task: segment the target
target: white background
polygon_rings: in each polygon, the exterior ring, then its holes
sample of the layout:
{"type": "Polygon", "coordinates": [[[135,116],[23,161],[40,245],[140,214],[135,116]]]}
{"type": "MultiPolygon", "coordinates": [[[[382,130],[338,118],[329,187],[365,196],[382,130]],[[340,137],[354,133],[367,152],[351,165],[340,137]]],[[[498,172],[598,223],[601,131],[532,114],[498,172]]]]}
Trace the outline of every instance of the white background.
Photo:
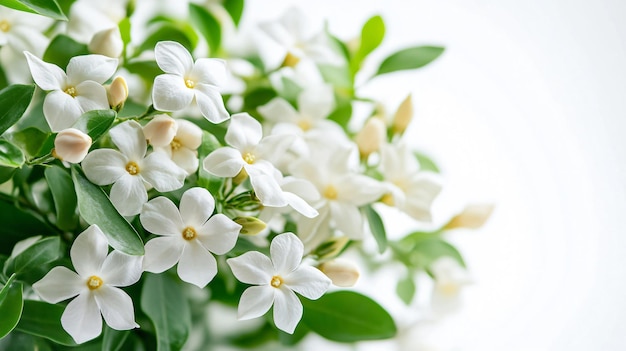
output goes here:
{"type": "Polygon", "coordinates": [[[249,0],[246,21],[275,18],[290,4],[297,3],[315,20],[328,19],[330,30],[345,40],[358,34],[365,19],[380,13],[386,21],[388,38],[369,64],[375,66],[386,54],[413,44],[444,45],[447,49],[443,56],[428,68],[375,81],[368,91],[381,90],[379,97],[393,109],[411,91],[417,112],[411,131],[414,145],[432,155],[441,164],[446,180],[446,194],[460,203],[492,201],[498,206],[489,224],[480,231],[459,233],[452,238],[463,252],[476,282],[465,291],[463,308],[432,331],[446,347],[456,350],[564,350],[626,350],[626,144],[623,137],[626,133],[626,1],[614,0],[534,0],[352,1],[326,0],[306,1],[249,0]]]}

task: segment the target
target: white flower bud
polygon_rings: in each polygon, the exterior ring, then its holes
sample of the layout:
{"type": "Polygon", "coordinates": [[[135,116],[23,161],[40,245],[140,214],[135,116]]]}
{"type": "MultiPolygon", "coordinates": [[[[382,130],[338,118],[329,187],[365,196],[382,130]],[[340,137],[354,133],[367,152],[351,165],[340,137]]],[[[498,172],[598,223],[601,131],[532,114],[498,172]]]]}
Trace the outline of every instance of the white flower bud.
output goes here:
{"type": "Polygon", "coordinates": [[[107,88],[107,97],[111,108],[119,112],[122,108],[124,104],[128,97],[129,93],[128,87],[125,79],[120,76],[116,76],[113,80],[111,84],[107,88]]]}
{"type": "Polygon", "coordinates": [[[338,258],[324,263],[320,265],[319,269],[331,279],[333,284],[340,287],[351,287],[356,283],[360,275],[358,268],[354,262],[344,259],[338,258]]]}
{"type": "Polygon", "coordinates": [[[171,117],[165,114],[161,114],[156,116],[148,123],[143,127],[143,130],[145,137],[151,145],[158,147],[168,146],[173,140],[176,135],[178,128],[176,121],[171,117]]]}
{"type": "Polygon", "coordinates": [[[445,225],[444,229],[455,229],[459,228],[476,229],[481,228],[489,218],[495,207],[493,204],[472,204],[474,205],[469,205],[459,214],[455,216],[445,225]]]}
{"type": "Polygon", "coordinates": [[[74,128],[69,128],[63,130],[58,133],[54,141],[55,148],[53,151],[55,157],[63,161],[71,163],[78,163],[82,161],[87,154],[92,143],[91,137],[79,130],[74,128]]]}
{"type": "Polygon", "coordinates": [[[98,32],[93,36],[88,46],[88,48],[91,53],[98,54],[114,58],[119,58],[123,52],[124,44],[121,37],[121,34],[118,27],[115,27],[107,29],[98,32]]]}
{"type": "Polygon", "coordinates": [[[394,133],[398,134],[402,134],[407,128],[411,121],[413,117],[413,108],[411,95],[409,94],[403,101],[398,108],[393,118],[392,125],[394,133]]]}
{"type": "Polygon", "coordinates": [[[374,117],[369,119],[365,124],[359,133],[355,136],[355,141],[358,146],[361,157],[366,158],[372,153],[378,151],[385,140],[386,136],[386,127],[384,122],[379,118],[374,117]]]}

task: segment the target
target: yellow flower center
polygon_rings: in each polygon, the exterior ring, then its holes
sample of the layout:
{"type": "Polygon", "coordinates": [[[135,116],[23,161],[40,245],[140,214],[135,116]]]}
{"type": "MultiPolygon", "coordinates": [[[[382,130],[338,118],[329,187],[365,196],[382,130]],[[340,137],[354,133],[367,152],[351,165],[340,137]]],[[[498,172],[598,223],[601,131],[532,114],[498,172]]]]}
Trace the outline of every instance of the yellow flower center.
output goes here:
{"type": "Polygon", "coordinates": [[[185,82],[186,87],[190,89],[193,89],[195,87],[196,83],[195,81],[190,79],[186,79],[185,82]]]}
{"type": "Polygon", "coordinates": [[[324,191],[323,194],[324,197],[328,199],[332,200],[336,199],[338,195],[337,190],[333,185],[328,185],[324,191]]]}
{"type": "Polygon", "coordinates": [[[76,97],[77,93],[76,88],[72,86],[65,88],[64,92],[72,97],[76,97]]]}
{"type": "Polygon", "coordinates": [[[298,125],[300,129],[304,131],[308,131],[312,126],[311,122],[309,120],[305,119],[301,119],[298,121],[298,125]]]}
{"type": "Polygon", "coordinates": [[[139,167],[135,162],[131,161],[129,162],[128,162],[125,168],[127,172],[131,175],[136,175],[140,173],[140,171],[139,167]]]}
{"type": "Polygon", "coordinates": [[[394,206],[395,203],[393,195],[390,193],[385,193],[379,201],[389,206],[394,206]]]}
{"type": "Polygon", "coordinates": [[[437,284],[437,288],[439,292],[446,296],[453,296],[457,295],[459,291],[459,287],[458,285],[454,283],[449,282],[447,283],[441,283],[437,284]]]}
{"type": "Polygon", "coordinates": [[[276,275],[277,276],[273,276],[270,282],[270,285],[275,288],[279,288],[283,283],[283,279],[280,276],[276,275]]]}
{"type": "Polygon", "coordinates": [[[87,281],[87,285],[90,290],[95,290],[99,288],[103,285],[103,281],[100,277],[93,275],[95,276],[90,276],[88,280],[87,281]]]}
{"type": "Polygon", "coordinates": [[[289,51],[286,55],[282,64],[283,67],[294,67],[300,62],[300,58],[290,52],[289,51]]]}
{"type": "Polygon", "coordinates": [[[197,234],[196,230],[192,227],[187,227],[182,231],[182,235],[183,239],[188,240],[192,240],[196,238],[197,234]]]}
{"type": "Polygon", "coordinates": [[[249,152],[247,152],[242,156],[245,162],[249,164],[253,164],[254,163],[256,159],[255,155],[249,152]]]}
{"type": "Polygon", "coordinates": [[[10,31],[9,30],[11,29],[11,24],[6,20],[1,20],[0,23],[0,31],[5,32],[5,33],[10,31]]]}
{"type": "Polygon", "coordinates": [[[178,139],[174,138],[170,144],[172,151],[176,151],[180,149],[182,146],[182,144],[178,139]]]}

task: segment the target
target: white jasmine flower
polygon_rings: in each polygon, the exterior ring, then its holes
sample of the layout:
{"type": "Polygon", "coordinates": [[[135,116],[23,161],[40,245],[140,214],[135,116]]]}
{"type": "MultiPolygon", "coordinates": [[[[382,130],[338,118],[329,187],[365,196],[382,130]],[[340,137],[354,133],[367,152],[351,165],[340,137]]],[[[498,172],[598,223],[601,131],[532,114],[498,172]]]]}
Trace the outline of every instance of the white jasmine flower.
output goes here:
{"type": "Polygon", "coordinates": [[[67,74],[56,65],[45,62],[28,52],[24,52],[33,78],[36,84],[42,89],[49,92],[45,98],[43,107],[44,115],[52,131],[56,132],[71,127],[76,120],[85,112],[100,109],[109,109],[109,105],[106,90],[102,84],[112,76],[117,68],[118,60],[100,55],[86,55],[73,57],[69,62],[67,68],[67,74]]]}
{"type": "Polygon", "coordinates": [[[118,23],[126,17],[126,9],[128,0],[110,0],[106,1],[96,0],[77,0],[71,5],[68,24],[68,34],[78,41],[84,43],[89,43],[92,38],[95,34],[104,30],[118,27],[118,23]]]}
{"type": "Polygon", "coordinates": [[[134,121],[127,121],[111,129],[109,133],[114,144],[118,147],[120,151],[109,149],[98,149],[89,153],[81,163],[86,176],[92,182],[98,185],[104,185],[113,184],[110,194],[111,201],[118,211],[125,216],[131,216],[139,213],[144,203],[148,200],[146,187],[153,187],[160,192],[172,191],[182,187],[186,176],[185,171],[172,162],[164,153],[153,152],[146,156],[147,144],[140,124],[134,121]]]}
{"type": "Polygon", "coordinates": [[[179,210],[172,201],[165,197],[158,197],[145,204],[140,216],[140,220],[145,229],[160,236],[149,241],[145,246],[144,270],[156,273],[160,273],[170,268],[178,262],[177,272],[182,280],[202,288],[206,286],[217,273],[217,262],[211,253],[222,255],[231,250],[235,245],[241,226],[222,214],[212,215],[215,207],[215,202],[211,194],[205,189],[196,187],[188,190],[182,196],[179,210]]]}
{"type": "Polygon", "coordinates": [[[270,136],[263,138],[262,127],[258,121],[246,113],[241,113],[232,116],[225,138],[230,147],[223,147],[214,151],[204,159],[203,166],[210,173],[220,177],[236,177],[243,169],[250,178],[251,185],[263,205],[275,207],[282,207],[288,205],[283,193],[273,175],[275,168],[272,161],[283,153],[287,145],[293,140],[285,136],[270,136]]]}
{"type": "Polygon", "coordinates": [[[226,79],[226,70],[224,61],[217,59],[202,58],[195,61],[189,52],[181,44],[171,41],[163,41],[156,44],[155,53],[157,64],[166,73],[155,78],[152,94],[154,109],[171,112],[181,110],[187,107],[195,100],[203,116],[213,123],[220,123],[228,119],[229,115],[225,108],[224,103],[218,88],[226,79]]]}
{"type": "Polygon", "coordinates": [[[460,298],[460,294],[463,287],[472,283],[472,279],[466,269],[461,266],[458,261],[448,256],[443,256],[432,263],[428,268],[434,278],[434,285],[431,300],[431,307],[434,313],[439,314],[449,313],[459,308],[461,302],[460,298]]]}
{"type": "Polygon", "coordinates": [[[330,279],[317,269],[311,266],[301,265],[303,253],[303,244],[293,233],[284,233],[275,237],[270,246],[270,253],[271,259],[257,251],[250,251],[238,257],[228,259],[227,262],[232,270],[235,277],[243,283],[256,285],[246,289],[241,296],[238,308],[238,318],[244,320],[259,317],[267,312],[273,304],[273,315],[276,326],[287,333],[293,333],[302,316],[303,310],[302,305],[295,292],[309,299],[318,299],[326,292],[330,285],[330,279]]]}
{"type": "Polygon", "coordinates": [[[170,144],[176,134],[178,127],[175,119],[166,114],[157,115],[143,127],[143,132],[146,139],[153,147],[162,147],[170,144]]]}
{"type": "Polygon", "coordinates": [[[55,138],[54,143],[54,153],[56,157],[63,161],[71,163],[80,163],[86,156],[92,144],[92,140],[90,136],[77,129],[73,128],[68,128],[59,132],[55,138]]]}
{"type": "Polygon", "coordinates": [[[441,186],[435,175],[429,172],[420,172],[419,163],[409,148],[403,143],[395,145],[383,145],[381,148],[381,157],[380,170],[384,178],[385,184],[388,190],[388,194],[383,197],[382,202],[396,207],[410,216],[421,221],[432,221],[431,209],[432,203],[441,190],[441,186]]]}
{"type": "Polygon", "coordinates": [[[108,254],[108,241],[97,225],[92,225],[77,237],[70,250],[70,257],[76,273],[65,267],[61,266],[55,267],[39,281],[33,284],[33,290],[46,302],[55,303],[75,297],[66,307],[61,318],[61,324],[77,343],[82,343],[95,338],[102,332],[102,316],[108,326],[117,330],[126,330],[139,327],[134,319],[134,312],[132,299],[123,291],[117,288],[131,285],[138,281],[141,275],[141,256],[130,256],[115,250],[108,254]]]}
{"type": "Polygon", "coordinates": [[[197,150],[200,146],[202,142],[202,129],[195,124],[189,121],[181,119],[175,119],[176,129],[175,135],[167,145],[154,147],[154,150],[158,152],[163,152],[171,158],[174,163],[183,169],[189,174],[195,173],[198,168],[199,163],[197,150]]]}

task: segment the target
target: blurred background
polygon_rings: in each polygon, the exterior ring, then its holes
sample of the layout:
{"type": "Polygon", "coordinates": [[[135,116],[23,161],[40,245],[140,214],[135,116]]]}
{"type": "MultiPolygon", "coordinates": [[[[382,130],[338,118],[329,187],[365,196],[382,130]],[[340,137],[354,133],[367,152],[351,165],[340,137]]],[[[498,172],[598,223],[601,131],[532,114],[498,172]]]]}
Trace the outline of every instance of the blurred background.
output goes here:
{"type": "MultiPolygon", "coordinates": [[[[488,225],[476,232],[458,232],[451,238],[465,256],[475,283],[463,291],[462,308],[442,321],[422,326],[417,333],[422,344],[407,349],[436,350],[582,351],[593,350],[615,351],[626,349],[626,155],[626,2],[619,0],[574,1],[570,0],[451,0],[317,1],[249,0],[245,22],[277,18],[285,8],[296,3],[317,22],[326,18],[331,32],[345,40],[357,35],[366,19],[375,14],[382,14],[387,26],[387,36],[381,48],[371,57],[372,70],[390,52],[415,44],[446,46],[446,53],[434,63],[421,70],[378,78],[363,88],[363,94],[374,93],[394,109],[411,91],[416,113],[410,133],[412,144],[438,161],[446,178],[446,188],[438,207],[458,206],[476,202],[493,202],[497,207],[488,225]]],[[[357,287],[363,290],[380,291],[366,280],[357,287]]],[[[393,308],[395,295],[381,302],[393,308]]]]}

